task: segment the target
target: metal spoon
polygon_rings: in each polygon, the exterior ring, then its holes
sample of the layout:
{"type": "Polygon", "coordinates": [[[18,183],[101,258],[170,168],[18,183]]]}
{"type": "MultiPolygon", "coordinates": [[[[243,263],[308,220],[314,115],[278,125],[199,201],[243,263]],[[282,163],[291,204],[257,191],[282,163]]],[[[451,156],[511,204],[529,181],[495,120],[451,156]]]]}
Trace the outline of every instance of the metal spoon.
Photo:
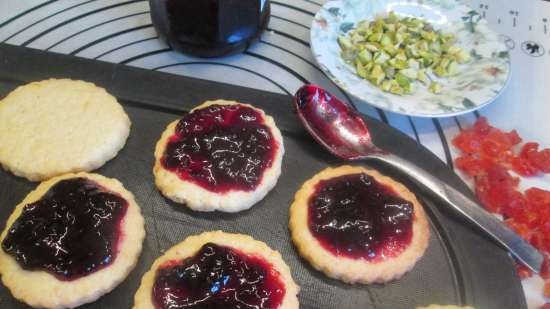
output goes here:
{"type": "Polygon", "coordinates": [[[359,113],[347,104],[341,101],[320,87],[313,85],[305,85],[296,92],[294,99],[296,110],[302,123],[315,139],[331,153],[344,160],[372,160],[381,162],[399,170],[409,176],[417,183],[465,217],[484,231],[496,241],[507,249],[519,261],[538,274],[544,257],[536,249],[507,227],[499,220],[487,212],[476,202],[458,191],[440,179],[433,176],[413,163],[405,159],[381,149],[373,144],[367,127],[359,113]]]}

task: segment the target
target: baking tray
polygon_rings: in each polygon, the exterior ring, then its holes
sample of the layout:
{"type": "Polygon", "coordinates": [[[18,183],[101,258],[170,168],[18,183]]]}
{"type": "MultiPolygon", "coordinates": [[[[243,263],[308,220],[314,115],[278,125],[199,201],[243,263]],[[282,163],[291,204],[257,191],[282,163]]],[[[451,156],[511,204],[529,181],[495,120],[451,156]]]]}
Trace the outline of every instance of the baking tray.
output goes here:
{"type": "MultiPolygon", "coordinates": [[[[164,251],[188,236],[210,230],[219,230],[248,234],[281,252],[301,290],[299,295],[300,307],[306,309],[351,308],[408,309],[433,303],[465,305],[473,305],[480,309],[525,309],[526,305],[520,282],[516,275],[513,262],[506,252],[481,234],[477,229],[447,210],[446,206],[435,203],[409,183],[427,208],[432,234],[428,250],[413,270],[400,279],[383,285],[350,285],[329,279],[309,266],[297,253],[291,242],[287,227],[289,206],[295,193],[304,181],[329,165],[343,164],[320,148],[301,127],[291,110],[291,97],[261,91],[107,63],[7,45],[0,45],[0,98],[20,84],[53,77],[81,79],[93,82],[105,88],[120,100],[132,121],[131,133],[126,145],[119,155],[97,171],[105,176],[117,178],[134,194],[146,220],[147,235],[137,267],[121,285],[98,300],[81,308],[131,308],[141,277],[164,251]],[[204,100],[217,98],[232,99],[253,104],[273,116],[283,135],[286,152],[284,157],[281,176],[276,187],[260,202],[250,209],[236,214],[193,212],[162,197],[154,185],[152,172],[154,146],[167,124],[204,100]]],[[[465,185],[448,167],[429,151],[402,133],[376,120],[365,117],[377,145],[404,156],[467,194],[471,194],[465,185]]],[[[12,210],[36,184],[0,170],[0,224],[2,228],[12,210]]],[[[10,296],[9,291],[0,286],[0,309],[28,308],[10,296]]],[[[408,184],[401,175],[394,175],[390,169],[383,171],[408,184]]]]}

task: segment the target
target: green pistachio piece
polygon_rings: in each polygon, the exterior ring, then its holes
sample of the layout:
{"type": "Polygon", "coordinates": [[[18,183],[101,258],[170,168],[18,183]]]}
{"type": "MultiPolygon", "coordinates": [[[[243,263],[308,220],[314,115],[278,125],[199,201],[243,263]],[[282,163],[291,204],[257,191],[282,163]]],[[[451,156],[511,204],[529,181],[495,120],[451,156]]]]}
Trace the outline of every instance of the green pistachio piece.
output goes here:
{"type": "Polygon", "coordinates": [[[394,80],[402,87],[404,88],[409,86],[411,82],[409,78],[404,75],[400,72],[398,72],[395,76],[394,80]]]}
{"type": "Polygon", "coordinates": [[[397,57],[392,59],[389,62],[390,66],[391,66],[397,69],[405,69],[409,66],[407,61],[406,60],[398,59],[397,57]]]}
{"type": "Polygon", "coordinates": [[[358,60],[364,65],[365,65],[372,60],[373,57],[371,52],[366,49],[365,49],[358,53],[358,60]]]}
{"type": "Polygon", "coordinates": [[[354,46],[351,40],[348,38],[344,36],[339,36],[337,39],[337,41],[340,47],[344,50],[350,50],[354,48],[354,46]]]}
{"type": "Polygon", "coordinates": [[[407,61],[408,59],[405,52],[401,51],[396,54],[395,59],[401,60],[403,61],[407,61]]]}
{"type": "Polygon", "coordinates": [[[383,35],[381,32],[376,32],[372,34],[367,38],[368,43],[369,42],[380,42],[381,39],[383,35]]]}
{"type": "Polygon", "coordinates": [[[405,76],[410,79],[414,80],[417,79],[418,71],[418,70],[410,68],[406,69],[404,69],[399,71],[399,73],[405,76]]]}
{"type": "Polygon", "coordinates": [[[446,70],[444,66],[438,65],[433,70],[433,71],[436,75],[440,77],[444,77],[448,76],[448,72],[446,70]]]}
{"type": "Polygon", "coordinates": [[[401,87],[397,84],[391,84],[389,92],[394,93],[392,94],[403,95],[405,93],[402,87],[401,87]]]}
{"type": "Polygon", "coordinates": [[[388,60],[392,58],[384,51],[380,51],[375,53],[373,58],[374,62],[378,64],[382,64],[386,62],[388,60]]]}
{"type": "Polygon", "coordinates": [[[408,67],[418,70],[420,67],[420,63],[416,60],[412,58],[411,58],[407,60],[408,66],[408,67]]]}
{"type": "Polygon", "coordinates": [[[390,80],[384,80],[381,85],[381,89],[384,91],[389,92],[391,88],[392,84],[390,80]]]}
{"type": "Polygon", "coordinates": [[[437,38],[437,36],[435,32],[431,31],[426,31],[422,30],[420,33],[421,37],[425,39],[430,42],[432,42],[436,40],[437,38]]]}
{"type": "Polygon", "coordinates": [[[398,51],[398,49],[396,49],[394,45],[388,45],[383,47],[383,50],[391,56],[395,56],[398,51]]]}
{"type": "Polygon", "coordinates": [[[436,41],[429,43],[429,50],[432,52],[440,54],[442,50],[440,42],[436,41]]]}
{"type": "Polygon", "coordinates": [[[426,77],[425,69],[420,69],[417,71],[417,75],[416,79],[425,85],[427,84],[428,80],[427,75],[426,77]]]}
{"type": "Polygon", "coordinates": [[[428,88],[429,91],[435,94],[437,94],[441,92],[441,86],[440,84],[436,82],[432,82],[428,88]]]}
{"type": "Polygon", "coordinates": [[[372,52],[376,52],[381,49],[380,48],[379,44],[375,43],[367,43],[364,45],[365,49],[366,49],[372,52]]]}
{"type": "Polygon", "coordinates": [[[368,73],[364,66],[359,62],[357,62],[356,65],[356,69],[357,75],[361,77],[362,78],[366,79],[368,75],[368,73]]]}
{"type": "Polygon", "coordinates": [[[383,35],[382,36],[380,40],[380,44],[383,46],[392,45],[393,43],[393,42],[389,35],[385,34],[383,35]]]}

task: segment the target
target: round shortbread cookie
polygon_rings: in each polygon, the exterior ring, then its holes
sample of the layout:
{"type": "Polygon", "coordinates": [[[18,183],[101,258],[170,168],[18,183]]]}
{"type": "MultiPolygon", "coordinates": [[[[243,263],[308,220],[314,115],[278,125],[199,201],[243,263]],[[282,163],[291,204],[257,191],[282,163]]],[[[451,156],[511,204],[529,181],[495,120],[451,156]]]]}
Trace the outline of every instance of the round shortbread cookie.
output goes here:
{"type": "Polygon", "coordinates": [[[178,203],[183,204],[192,209],[198,211],[211,211],[236,212],[247,209],[265,197],[270,190],[275,186],[281,173],[281,167],[284,149],[282,136],[272,117],[266,114],[261,110],[250,105],[233,101],[219,100],[207,101],[191,110],[190,113],[196,110],[202,109],[212,105],[230,105],[237,104],[251,108],[260,113],[264,119],[264,123],[270,130],[274,141],[278,146],[271,166],[264,171],[261,180],[254,190],[249,191],[235,190],[220,193],[209,190],[197,184],[187,180],[182,179],[175,173],[164,168],[161,162],[163,156],[170,138],[174,135],[179,120],[174,121],[168,125],[156,145],[155,152],[155,164],[153,170],[156,185],[164,196],[178,203]]]}
{"type": "Polygon", "coordinates": [[[426,307],[416,307],[416,309],[475,309],[474,307],[470,307],[470,306],[463,307],[452,305],[430,305],[426,307]]]}
{"type": "Polygon", "coordinates": [[[157,270],[168,262],[175,261],[180,261],[190,257],[197,253],[202,246],[208,243],[211,243],[236,249],[245,254],[254,256],[258,256],[264,259],[279,273],[280,278],[284,284],[285,290],[285,294],[280,305],[277,309],[298,309],[299,305],[297,296],[299,289],[293,279],[289,268],[282,258],[280,253],[272,249],[262,242],[254,239],[250,236],[241,234],[233,234],[220,231],[213,231],[187,237],[185,240],[169,249],[164,255],[155,260],[150,270],[143,276],[141,284],[135,295],[133,309],[155,309],[152,299],[152,290],[155,280],[157,270]]]}
{"type": "Polygon", "coordinates": [[[23,269],[13,256],[8,254],[0,247],[0,268],[1,280],[15,298],[33,307],[40,308],[71,308],[92,302],[113,289],[124,280],[135,266],[141,252],[143,240],[145,236],[144,221],[139,207],[136,202],[132,193],[126,190],[118,180],[105,177],[97,174],[78,173],[59,176],[43,182],[33,191],[28,194],[25,198],[15,209],[8,220],[5,228],[0,236],[0,242],[4,241],[10,228],[18,217],[20,216],[25,205],[40,200],[49,189],[61,180],[80,177],[92,180],[111,192],[118,194],[127,201],[128,205],[126,212],[121,222],[120,229],[121,237],[118,244],[118,252],[113,262],[106,266],[82,277],[69,281],[60,280],[47,271],[37,270],[32,271],[23,269]]]}
{"type": "Polygon", "coordinates": [[[88,82],[65,79],[51,79],[27,84],[17,88],[0,101],[0,163],[3,167],[16,175],[24,177],[32,181],[39,181],[69,172],[90,171],[98,168],[115,156],[124,145],[130,132],[130,120],[117,100],[103,89],[88,82]]]}
{"type": "Polygon", "coordinates": [[[361,283],[365,284],[376,283],[382,283],[399,278],[411,269],[423,255],[428,245],[430,232],[428,222],[422,206],[418,201],[413,193],[400,183],[371,169],[357,166],[341,166],[336,168],[327,168],[306,181],[295,195],[294,201],[290,208],[290,214],[289,227],[292,239],[300,254],[304,258],[316,269],[323,272],[329,277],[349,283],[361,283]],[[372,263],[364,258],[352,258],[344,256],[337,256],[323,247],[317,238],[311,233],[308,222],[308,213],[309,201],[315,190],[317,184],[321,181],[346,175],[358,174],[364,173],[374,178],[377,182],[389,187],[400,197],[412,203],[414,214],[412,228],[412,239],[406,248],[396,256],[372,263]]]}

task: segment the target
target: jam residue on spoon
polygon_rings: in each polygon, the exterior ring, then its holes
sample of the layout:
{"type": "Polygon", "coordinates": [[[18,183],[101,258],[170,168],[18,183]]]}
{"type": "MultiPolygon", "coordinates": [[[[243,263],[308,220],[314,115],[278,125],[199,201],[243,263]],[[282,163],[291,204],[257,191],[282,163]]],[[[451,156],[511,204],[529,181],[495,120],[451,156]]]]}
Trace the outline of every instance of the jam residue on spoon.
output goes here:
{"type": "Polygon", "coordinates": [[[298,117],[304,126],[317,141],[329,151],[335,155],[345,160],[355,160],[372,153],[384,152],[373,144],[371,138],[369,131],[361,115],[355,109],[331,94],[319,86],[309,84],[302,87],[295,93],[294,102],[298,117]]]}
{"type": "Polygon", "coordinates": [[[95,182],[85,178],[72,178],[59,181],[46,192],[43,197],[35,202],[25,205],[20,216],[15,220],[2,243],[2,249],[7,253],[13,256],[24,269],[33,270],[44,270],[52,274],[60,280],[68,281],[77,279],[105,267],[113,262],[117,254],[119,240],[121,236],[120,226],[128,206],[127,201],[117,194],[110,192],[95,182]]]}
{"type": "Polygon", "coordinates": [[[193,256],[181,261],[170,261],[161,266],[157,271],[152,292],[152,298],[155,308],[160,309],[185,308],[193,309],[204,308],[220,309],[237,308],[274,309],[279,307],[285,295],[285,287],[278,272],[262,257],[244,254],[236,249],[211,243],[207,243],[193,256]]]}
{"type": "Polygon", "coordinates": [[[194,111],[184,116],[178,123],[174,134],[169,140],[168,144],[161,160],[163,167],[176,173],[181,179],[191,181],[210,191],[221,193],[233,190],[252,191],[261,181],[264,171],[272,165],[278,145],[271,132],[270,128],[264,124],[264,118],[261,113],[248,106],[237,104],[232,105],[212,105],[194,111]]]}
{"type": "Polygon", "coordinates": [[[310,231],[323,247],[336,256],[343,256],[355,259],[364,259],[374,262],[381,261],[388,257],[393,257],[398,255],[409,245],[412,238],[413,205],[400,197],[389,186],[379,183],[371,176],[364,173],[345,175],[320,181],[315,188],[315,190],[308,203],[308,223],[310,231]]]}

